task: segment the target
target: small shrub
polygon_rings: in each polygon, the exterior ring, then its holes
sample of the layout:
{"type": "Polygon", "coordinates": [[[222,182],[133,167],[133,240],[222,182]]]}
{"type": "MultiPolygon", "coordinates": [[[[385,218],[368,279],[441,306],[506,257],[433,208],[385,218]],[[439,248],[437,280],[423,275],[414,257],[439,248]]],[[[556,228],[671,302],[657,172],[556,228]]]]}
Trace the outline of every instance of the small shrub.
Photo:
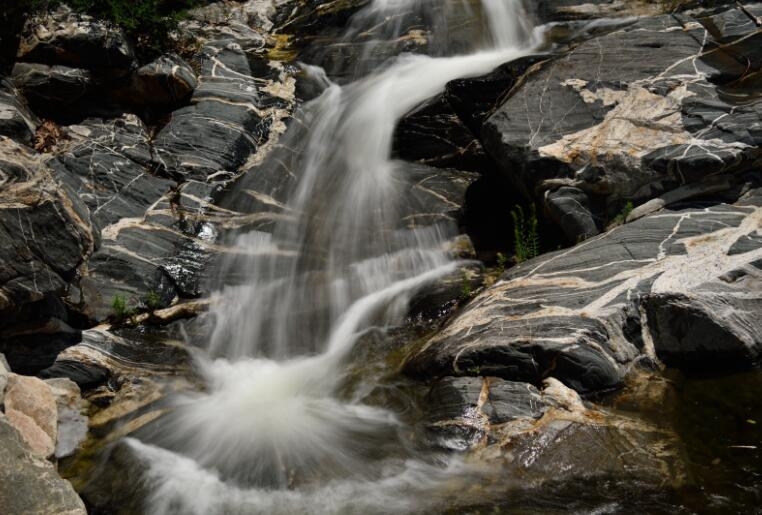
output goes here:
{"type": "Polygon", "coordinates": [[[619,214],[613,219],[609,225],[609,227],[613,227],[617,226],[622,225],[626,222],[628,217],[634,209],[633,202],[629,201],[625,203],[625,204],[619,214]]]}
{"type": "Polygon", "coordinates": [[[539,245],[538,224],[535,207],[532,204],[528,217],[526,216],[522,207],[517,205],[511,212],[514,224],[514,249],[516,262],[519,263],[535,257],[539,255],[539,245]]]}
{"type": "Polygon", "coordinates": [[[112,300],[112,314],[114,319],[118,320],[122,320],[128,316],[129,312],[126,299],[123,295],[115,294],[112,300]]]}
{"type": "Polygon", "coordinates": [[[461,300],[467,300],[471,299],[474,295],[474,290],[471,283],[470,279],[467,273],[463,272],[461,280],[461,287],[460,296],[461,300]]]}
{"type": "Polygon", "coordinates": [[[122,28],[134,44],[141,59],[148,60],[170,49],[173,44],[171,36],[177,30],[178,24],[187,14],[188,10],[203,4],[203,0],[68,0],[68,4],[74,11],[92,16],[104,20],[109,21],[122,28]]]}
{"type": "Polygon", "coordinates": [[[497,271],[499,275],[501,275],[505,272],[508,259],[506,255],[502,252],[498,252],[497,255],[497,271]]]}
{"type": "Polygon", "coordinates": [[[159,309],[163,307],[163,303],[161,298],[159,294],[154,290],[149,290],[146,295],[144,299],[144,305],[150,310],[155,310],[159,309]]]}

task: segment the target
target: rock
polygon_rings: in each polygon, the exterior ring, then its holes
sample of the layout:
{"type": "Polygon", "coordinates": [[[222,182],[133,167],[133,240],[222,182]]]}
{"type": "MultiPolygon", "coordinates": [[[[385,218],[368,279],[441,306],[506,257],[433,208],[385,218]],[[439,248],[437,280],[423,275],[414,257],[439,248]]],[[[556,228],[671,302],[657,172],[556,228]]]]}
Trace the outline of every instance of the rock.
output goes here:
{"type": "Polygon", "coordinates": [[[7,411],[13,410],[23,414],[28,417],[49,436],[52,442],[56,440],[58,418],[55,398],[49,386],[39,378],[12,374],[9,377],[5,400],[5,407],[7,411]]]}
{"type": "Polygon", "coordinates": [[[23,305],[40,299],[49,294],[60,295],[94,245],[94,236],[89,223],[89,214],[87,209],[66,185],[59,182],[38,156],[26,148],[4,137],[0,137],[0,168],[3,186],[0,196],[3,202],[0,213],[0,312],[18,308],[23,305]]]}
{"type": "Polygon", "coordinates": [[[150,460],[133,449],[132,442],[138,442],[132,439],[123,439],[115,443],[112,448],[108,450],[108,459],[101,462],[93,473],[93,479],[86,484],[81,493],[82,497],[87,500],[89,506],[97,507],[100,511],[117,515],[128,515],[144,511],[144,501],[151,493],[150,487],[144,480],[144,471],[150,467],[150,460]]]}
{"type": "Polygon", "coordinates": [[[53,456],[55,449],[55,440],[48,434],[37,424],[33,418],[21,412],[11,408],[6,408],[6,416],[9,424],[16,429],[34,456],[45,459],[53,456]]]}
{"type": "Polygon", "coordinates": [[[8,363],[3,354],[0,354],[0,406],[4,405],[5,392],[10,372],[10,367],[8,363]]]}
{"type": "Polygon", "coordinates": [[[403,200],[401,208],[401,219],[403,226],[411,228],[442,223],[456,225],[462,217],[468,187],[478,179],[478,174],[454,169],[441,169],[419,164],[403,162],[398,162],[399,174],[404,181],[407,192],[403,200]]]}
{"type": "Polygon", "coordinates": [[[86,515],[86,510],[82,501],[75,492],[70,483],[59,476],[51,463],[34,455],[24,443],[16,430],[9,424],[7,419],[0,414],[0,505],[7,514],[28,514],[86,515]]]}
{"type": "Polygon", "coordinates": [[[489,32],[480,3],[412,3],[403,11],[393,4],[378,2],[358,12],[358,8],[367,4],[367,0],[322,4],[312,1],[298,5],[289,12],[285,9],[286,16],[276,16],[277,33],[289,34],[291,46],[289,50],[297,52],[298,61],[322,67],[335,82],[344,83],[372,73],[385,65],[391,58],[406,53],[426,54],[434,56],[447,55],[463,55],[486,45],[489,32]]]}
{"type": "Polygon", "coordinates": [[[547,254],[511,269],[497,283],[479,295],[405,364],[407,372],[420,377],[488,375],[537,384],[550,374],[581,393],[618,387],[633,364],[663,357],[674,367],[692,367],[698,362],[716,369],[725,366],[748,368],[761,358],[756,297],[759,287],[757,263],[762,256],[759,244],[746,243],[760,231],[761,195],[755,190],[736,205],[723,204],[661,212],[625,225],[566,250],[547,254]],[[692,324],[706,336],[697,339],[692,324]],[[711,347],[705,346],[708,338],[717,341],[711,347]],[[681,305],[673,299],[690,300],[681,305]]]}
{"type": "Polygon", "coordinates": [[[121,104],[130,106],[134,109],[143,109],[149,107],[166,112],[186,104],[190,98],[197,85],[196,74],[189,64],[179,56],[172,54],[167,54],[137,69],[132,76],[128,85],[111,89],[110,94],[115,100],[121,104]]]}
{"type": "Polygon", "coordinates": [[[506,381],[496,378],[468,377],[455,378],[449,377],[436,381],[424,400],[426,433],[435,445],[452,451],[468,451],[479,460],[502,463],[501,478],[521,478],[519,488],[527,488],[535,482],[564,482],[597,477],[620,480],[636,478],[640,485],[665,485],[678,486],[683,480],[685,469],[677,437],[672,431],[655,426],[632,416],[608,410],[588,408],[577,394],[552,377],[546,379],[542,391],[526,383],[506,381]]]}
{"type": "Polygon", "coordinates": [[[73,455],[87,436],[88,430],[88,418],[83,413],[87,405],[82,399],[79,386],[68,378],[56,378],[44,380],[50,388],[56,400],[58,416],[57,435],[55,446],[55,457],[59,459],[65,457],[73,455]]]}
{"type": "Polygon", "coordinates": [[[268,123],[264,118],[264,106],[244,52],[238,44],[229,40],[208,44],[198,58],[203,63],[198,86],[191,99],[191,105],[173,112],[171,120],[156,136],[155,147],[159,163],[170,173],[189,178],[204,180],[210,175],[233,177],[238,169],[263,141],[267,133],[268,123]]]}
{"type": "Polygon", "coordinates": [[[689,293],[669,293],[653,295],[647,299],[646,308],[657,356],[669,366],[686,369],[694,368],[715,370],[723,368],[730,369],[745,369],[762,357],[762,341],[759,337],[760,323],[757,315],[762,308],[762,300],[753,297],[745,299],[747,291],[759,289],[748,283],[759,282],[759,272],[762,268],[762,260],[749,265],[749,272],[724,284],[720,281],[710,282],[689,293]]]}
{"type": "Polygon", "coordinates": [[[174,55],[166,55],[138,69],[133,79],[137,95],[150,103],[176,105],[180,104],[187,100],[196,88],[197,84],[195,73],[188,63],[178,56],[174,55]]]}
{"type": "Polygon", "coordinates": [[[644,0],[538,0],[534,6],[536,15],[543,20],[552,20],[556,21],[584,19],[596,19],[614,17],[639,16],[653,16],[683,8],[691,7],[695,4],[715,4],[724,2],[703,2],[692,0],[660,1],[644,0]]]}
{"type": "Polygon", "coordinates": [[[544,55],[529,55],[502,65],[484,76],[452,80],[446,86],[444,95],[448,103],[457,114],[460,119],[475,135],[480,135],[483,124],[489,117],[504,101],[513,88],[519,84],[521,78],[531,69],[546,61],[548,57],[544,55]]]}
{"type": "Polygon", "coordinates": [[[441,94],[418,107],[399,121],[394,137],[394,156],[403,159],[433,166],[449,167],[473,171],[483,171],[494,166],[477,139],[461,121],[441,94]]]}
{"type": "Polygon", "coordinates": [[[27,107],[20,93],[11,82],[6,79],[0,79],[0,136],[5,136],[14,140],[19,143],[30,144],[33,140],[38,125],[38,121],[32,112],[27,107]]]}
{"type": "Polygon", "coordinates": [[[4,352],[15,373],[26,375],[35,375],[41,370],[51,365],[59,353],[66,348],[81,340],[81,331],[73,328],[67,323],[65,314],[60,318],[45,311],[50,304],[57,304],[65,310],[62,302],[54,297],[48,296],[44,300],[27,305],[14,313],[16,319],[5,322],[11,326],[0,330],[0,352],[4,352]]]}
{"type": "Polygon", "coordinates": [[[506,381],[498,378],[464,377],[458,378],[448,377],[434,383],[424,401],[426,407],[425,420],[426,430],[434,445],[445,449],[464,451],[490,439],[491,426],[518,419],[536,420],[551,406],[544,401],[540,393],[534,386],[524,383],[506,381]]]}
{"type": "MultiPolygon", "coordinates": [[[[574,220],[563,227],[572,243],[591,234],[591,220],[600,230],[625,200],[644,201],[681,185],[699,182],[714,173],[732,174],[749,169],[758,158],[759,137],[756,128],[762,121],[760,103],[751,102],[739,107],[727,101],[714,82],[742,76],[745,70],[726,48],[717,48],[709,32],[687,15],[648,18],[581,43],[566,54],[529,70],[522,83],[482,126],[483,145],[522,192],[544,198],[548,210],[559,220],[574,220]],[[583,201],[570,219],[568,206],[559,205],[559,195],[570,205],[577,200],[583,201]],[[552,194],[562,187],[576,188],[570,199],[569,191],[552,194]],[[585,194],[590,205],[584,207],[585,194]]],[[[753,48],[741,60],[756,60],[753,48]]]]}
{"type": "Polygon", "coordinates": [[[562,187],[554,191],[546,192],[545,206],[551,218],[562,230],[568,239],[585,239],[600,233],[591,212],[589,198],[582,190],[572,187],[562,187]]]}
{"type": "Polygon", "coordinates": [[[14,83],[24,94],[37,113],[51,114],[74,104],[87,94],[88,90],[92,87],[93,78],[88,70],[58,65],[52,65],[29,63],[18,63],[13,67],[12,78],[14,83]]]}
{"type": "Polygon", "coordinates": [[[60,354],[52,366],[41,372],[41,376],[47,378],[69,378],[81,388],[90,388],[109,379],[116,381],[123,376],[130,376],[142,371],[144,375],[173,375],[190,368],[190,359],[186,348],[178,341],[156,341],[147,346],[143,340],[150,337],[144,332],[130,333],[127,329],[124,337],[102,329],[90,329],[82,332],[82,342],[67,349],[60,354]]]}
{"type": "Polygon", "coordinates": [[[18,53],[18,61],[54,65],[62,65],[77,68],[100,69],[121,69],[127,71],[135,65],[134,53],[121,29],[111,26],[105,22],[96,21],[89,17],[76,15],[68,8],[62,7],[52,13],[32,18],[27,22],[18,53]]]}
{"type": "Polygon", "coordinates": [[[48,163],[79,196],[91,211],[93,221],[102,229],[124,218],[141,218],[149,206],[154,204],[174,186],[173,181],[153,175],[152,152],[147,128],[136,115],[125,115],[115,119],[86,119],[82,123],[66,128],[71,140],[66,152],[48,163]]]}

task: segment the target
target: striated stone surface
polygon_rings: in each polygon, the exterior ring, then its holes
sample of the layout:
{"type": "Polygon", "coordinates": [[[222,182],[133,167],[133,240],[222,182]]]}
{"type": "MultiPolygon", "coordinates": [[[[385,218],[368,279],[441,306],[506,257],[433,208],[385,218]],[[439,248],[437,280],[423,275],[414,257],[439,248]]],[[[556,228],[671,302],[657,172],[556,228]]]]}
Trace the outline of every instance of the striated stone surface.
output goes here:
{"type": "Polygon", "coordinates": [[[5,392],[10,372],[10,368],[6,359],[4,355],[0,353],[0,406],[4,405],[5,392]]]}
{"type": "Polygon", "coordinates": [[[481,171],[492,168],[494,164],[484,151],[480,142],[458,117],[445,98],[441,95],[416,108],[399,122],[394,137],[394,155],[400,158],[433,166],[453,167],[464,170],[481,171]]]}
{"type": "Polygon", "coordinates": [[[163,56],[154,61],[139,68],[135,73],[132,79],[132,89],[133,101],[142,104],[160,104],[165,109],[179,105],[188,100],[195,89],[197,85],[195,72],[188,63],[178,56],[172,54],[163,56]]]}
{"type": "Polygon", "coordinates": [[[13,68],[12,77],[14,84],[21,90],[37,112],[42,111],[46,113],[55,112],[74,104],[84,96],[92,85],[93,79],[91,73],[87,70],[58,65],[50,65],[34,63],[18,63],[13,68]]]}
{"type": "MultiPolygon", "coordinates": [[[[482,131],[484,146],[505,172],[526,194],[544,199],[547,208],[560,223],[571,243],[592,234],[592,222],[599,228],[618,211],[624,200],[643,201],[685,184],[699,183],[715,174],[736,174],[750,169],[758,158],[760,141],[757,128],[762,122],[762,104],[752,101],[739,106],[725,96],[715,82],[734,80],[754,71],[759,47],[732,48],[733,41],[718,49],[711,33],[694,18],[684,15],[650,17],[586,41],[562,56],[533,69],[505,103],[485,122],[482,131]],[[576,188],[573,195],[555,193],[562,187],[576,188]],[[749,70],[740,61],[752,63],[749,70]],[[559,204],[559,195],[569,200],[559,204]]],[[[758,28],[752,24],[733,37],[746,40],[754,35],[758,28]]]]}
{"type": "Polygon", "coordinates": [[[33,141],[38,122],[36,118],[26,105],[19,91],[11,82],[6,79],[0,79],[0,136],[5,136],[21,143],[29,144],[33,141]]]}
{"type": "Polygon", "coordinates": [[[22,37],[18,54],[19,61],[68,66],[79,68],[119,68],[130,69],[135,63],[134,53],[122,31],[114,27],[86,16],[78,16],[65,7],[61,8],[47,16],[40,16],[29,21],[22,37]]]}
{"type": "Polygon", "coordinates": [[[197,58],[201,63],[201,71],[198,81],[198,87],[193,94],[190,106],[173,112],[171,120],[157,135],[155,145],[158,161],[168,172],[202,180],[213,175],[232,178],[236,171],[257,148],[267,135],[268,123],[257,84],[252,74],[246,55],[239,44],[228,39],[208,44],[197,58]]]}
{"type": "Polygon", "coordinates": [[[62,292],[94,245],[94,236],[89,224],[89,212],[67,185],[60,183],[38,157],[27,148],[0,136],[0,167],[2,187],[0,194],[0,239],[3,243],[0,250],[0,311],[8,310],[42,298],[49,293],[58,294],[62,292]]]}
{"type": "Polygon", "coordinates": [[[175,185],[173,181],[153,175],[152,152],[147,128],[136,115],[125,115],[115,119],[86,119],[82,123],[66,127],[71,140],[66,151],[49,162],[49,166],[58,172],[60,177],[75,191],[90,210],[93,221],[101,229],[123,218],[142,217],[149,206],[153,205],[175,185]]]}
{"type": "Polygon", "coordinates": [[[694,0],[538,0],[534,5],[535,12],[542,20],[563,20],[594,19],[610,17],[641,16],[653,16],[700,4],[712,4],[731,3],[727,1],[720,1],[698,2],[694,0]]]}
{"type": "Polygon", "coordinates": [[[551,377],[545,380],[541,391],[529,384],[501,380],[496,378],[468,377],[442,379],[433,385],[426,399],[426,429],[435,444],[451,450],[470,451],[484,461],[504,463],[503,477],[508,481],[512,478],[521,478],[520,489],[550,481],[571,481],[582,478],[601,477],[611,479],[637,478],[640,485],[679,486],[685,480],[685,468],[677,437],[673,432],[625,414],[586,406],[577,393],[551,377]]]}
{"type": "Polygon", "coordinates": [[[60,353],[54,364],[40,374],[43,378],[68,378],[82,388],[89,388],[104,383],[110,378],[114,379],[133,374],[142,374],[171,375],[189,368],[189,357],[186,348],[178,341],[168,341],[160,339],[148,345],[139,339],[141,332],[133,333],[128,332],[123,336],[98,328],[83,331],[81,342],[60,353]]]}
{"type": "Polygon", "coordinates": [[[690,367],[700,363],[714,368],[722,364],[748,368],[762,357],[758,311],[760,294],[759,266],[762,250],[756,240],[762,229],[762,201],[758,190],[752,192],[736,205],[721,205],[662,212],[633,222],[564,251],[547,254],[511,269],[493,286],[484,291],[405,365],[409,373],[426,377],[448,375],[490,375],[537,384],[550,374],[581,393],[617,387],[633,363],[663,357],[673,366],[690,367]],[[697,339],[696,329],[704,333],[697,339]]]}
{"type": "Polygon", "coordinates": [[[75,492],[70,483],[59,476],[51,463],[34,455],[24,443],[16,430],[9,424],[7,419],[0,414],[0,505],[5,513],[13,514],[58,515],[86,515],[86,510],[82,501],[75,492]]]}
{"type": "Polygon", "coordinates": [[[506,381],[498,378],[464,377],[447,377],[435,382],[426,397],[424,403],[427,408],[424,422],[428,436],[434,445],[447,449],[462,451],[475,447],[490,440],[491,426],[518,419],[538,420],[552,404],[545,401],[538,389],[527,383],[506,381]]]}

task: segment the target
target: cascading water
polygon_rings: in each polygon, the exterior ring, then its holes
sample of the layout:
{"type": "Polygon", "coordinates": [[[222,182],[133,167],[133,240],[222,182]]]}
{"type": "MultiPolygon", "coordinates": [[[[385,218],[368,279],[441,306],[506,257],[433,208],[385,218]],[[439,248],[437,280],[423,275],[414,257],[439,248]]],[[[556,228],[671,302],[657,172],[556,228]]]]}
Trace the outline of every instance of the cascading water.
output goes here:
{"type": "MultiPolygon", "coordinates": [[[[406,228],[399,222],[404,201],[404,179],[391,155],[394,126],[408,111],[434,95],[453,79],[482,74],[529,51],[534,41],[519,0],[482,0],[481,6],[492,34],[492,44],[467,55],[444,57],[401,55],[380,69],[344,86],[330,84],[321,96],[305,107],[312,121],[306,141],[289,143],[299,148],[298,181],[287,207],[288,216],[269,234],[255,231],[238,237],[234,245],[251,257],[243,284],[227,285],[213,313],[216,323],[208,354],[197,358],[207,391],[176,399],[176,407],[159,426],[159,436],[148,443],[130,439],[130,446],[150,463],[147,479],[155,488],[147,506],[150,513],[276,513],[394,512],[419,510],[425,503],[420,496],[458,474],[461,464],[419,457],[404,440],[404,427],[392,411],[364,403],[361,396],[339,396],[344,364],[359,335],[370,327],[391,324],[403,317],[410,296],[427,284],[455,271],[459,265],[447,250],[451,227],[406,228]]],[[[375,0],[350,23],[350,32],[411,10],[423,12],[442,8],[441,0],[375,0]]],[[[222,269],[240,268],[240,259],[225,264],[222,269]]],[[[461,9],[471,9],[469,2],[449,2],[461,9]]]]}

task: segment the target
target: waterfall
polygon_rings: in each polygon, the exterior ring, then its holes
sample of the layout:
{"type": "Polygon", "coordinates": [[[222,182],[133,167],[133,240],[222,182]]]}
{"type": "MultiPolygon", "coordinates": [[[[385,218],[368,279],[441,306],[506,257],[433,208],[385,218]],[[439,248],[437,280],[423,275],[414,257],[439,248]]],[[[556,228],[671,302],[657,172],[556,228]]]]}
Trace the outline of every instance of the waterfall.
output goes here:
{"type": "MultiPolygon", "coordinates": [[[[407,112],[441,91],[449,80],[487,73],[501,64],[526,54],[534,44],[530,27],[519,0],[482,0],[480,9],[492,35],[488,49],[476,42],[470,54],[449,56],[403,54],[372,73],[358,73],[359,79],[346,85],[333,84],[304,108],[312,121],[306,136],[286,144],[299,149],[298,180],[286,208],[290,216],[277,224],[272,233],[252,232],[238,236],[234,243],[239,252],[253,257],[243,270],[240,259],[223,263],[223,272],[235,271],[246,278],[241,284],[220,285],[222,301],[212,310],[216,325],[207,352],[197,362],[207,385],[206,391],[175,398],[175,409],[159,426],[160,437],[151,442],[129,441],[133,449],[150,463],[147,476],[156,489],[148,501],[150,513],[309,513],[414,511],[424,503],[421,493],[459,472],[458,463],[419,459],[400,436],[405,428],[393,411],[338,396],[345,361],[363,330],[400,322],[410,297],[426,285],[455,271],[459,265],[449,253],[447,240],[456,234],[451,226],[407,227],[399,222],[404,199],[400,167],[391,157],[394,127],[407,112]]],[[[350,33],[411,9],[426,12],[440,6],[441,0],[375,0],[350,21],[350,33]]],[[[460,9],[472,9],[468,1],[452,1],[460,9]]],[[[436,30],[432,38],[447,38],[436,30]]]]}

